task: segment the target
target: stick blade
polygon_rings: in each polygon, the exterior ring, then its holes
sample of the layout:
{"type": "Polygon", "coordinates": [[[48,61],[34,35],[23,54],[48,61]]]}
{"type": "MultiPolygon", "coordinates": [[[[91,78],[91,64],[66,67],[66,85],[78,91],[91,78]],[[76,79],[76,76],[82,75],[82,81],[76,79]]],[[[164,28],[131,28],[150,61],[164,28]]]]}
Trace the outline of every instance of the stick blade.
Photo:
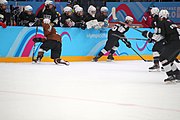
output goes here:
{"type": "Polygon", "coordinates": [[[116,13],[116,8],[114,6],[112,9],[112,14],[113,20],[117,20],[116,13]]]}

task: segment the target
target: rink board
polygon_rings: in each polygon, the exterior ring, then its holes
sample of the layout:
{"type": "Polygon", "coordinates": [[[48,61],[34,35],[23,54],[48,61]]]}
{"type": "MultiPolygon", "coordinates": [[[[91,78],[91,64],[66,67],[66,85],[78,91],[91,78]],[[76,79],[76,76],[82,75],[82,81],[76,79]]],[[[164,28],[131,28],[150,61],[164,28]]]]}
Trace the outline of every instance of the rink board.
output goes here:
{"type": "MultiPolygon", "coordinates": [[[[58,33],[62,36],[63,45],[62,50],[62,57],[65,58],[70,61],[87,61],[92,60],[93,56],[97,55],[99,51],[103,48],[107,40],[108,28],[104,29],[96,30],[92,29],[88,30],[84,30],[76,28],[63,28],[57,27],[59,28],[56,28],[58,33]]],[[[33,52],[33,46],[34,44],[32,40],[35,37],[36,29],[35,27],[7,27],[6,29],[0,28],[0,62],[27,62],[31,61],[31,57],[33,52]]],[[[145,41],[139,40],[129,40],[131,43],[133,48],[141,55],[148,59],[152,59],[152,49],[153,43],[150,43],[150,44],[145,41]]],[[[119,41],[120,45],[118,49],[115,54],[116,61],[117,60],[131,60],[140,59],[131,49],[127,48],[125,44],[123,42],[119,41]]],[[[126,34],[127,39],[128,38],[142,38],[144,39],[141,34],[141,33],[133,29],[130,29],[126,34]]],[[[39,27],[37,37],[43,37],[43,31],[42,27],[39,27]]],[[[49,57],[50,55],[50,51],[49,51],[43,56],[45,56],[44,61],[51,61],[49,57]]],[[[36,43],[35,48],[35,56],[37,56],[37,53],[39,48],[42,43],[36,43]]],[[[107,55],[101,59],[101,60],[105,60],[107,56],[107,55]]],[[[142,28],[141,28],[141,30],[146,30],[142,28]]],[[[152,31],[151,29],[148,30],[152,31]]]]}

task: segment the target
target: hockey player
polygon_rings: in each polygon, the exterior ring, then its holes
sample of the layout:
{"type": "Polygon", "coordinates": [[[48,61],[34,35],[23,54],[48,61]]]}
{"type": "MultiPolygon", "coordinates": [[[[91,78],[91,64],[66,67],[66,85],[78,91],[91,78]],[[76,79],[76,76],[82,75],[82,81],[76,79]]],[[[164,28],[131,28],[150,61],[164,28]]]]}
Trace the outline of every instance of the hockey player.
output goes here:
{"type": "Polygon", "coordinates": [[[101,7],[100,12],[100,13],[99,15],[98,13],[96,17],[101,27],[108,27],[109,24],[107,19],[108,15],[108,8],[106,7],[101,7]]]}
{"type": "MultiPolygon", "coordinates": [[[[149,71],[151,72],[154,71],[158,71],[160,70],[159,59],[160,54],[163,50],[164,42],[165,44],[165,39],[163,39],[159,41],[157,41],[157,42],[152,39],[149,39],[149,42],[154,42],[154,45],[152,49],[153,54],[154,64],[152,67],[149,67],[149,71]]],[[[158,18],[159,10],[157,7],[153,7],[151,10],[152,22],[152,28],[154,28],[154,33],[155,33],[159,34],[157,33],[159,28],[160,26],[161,28],[161,22],[159,22],[159,16],[158,18]]],[[[160,68],[163,70],[163,67],[160,68]]]]}
{"type": "Polygon", "coordinates": [[[55,64],[60,64],[69,65],[69,62],[65,61],[61,59],[60,60],[61,51],[62,47],[61,36],[57,34],[55,29],[50,23],[50,19],[45,18],[43,21],[42,25],[43,27],[44,33],[44,37],[45,35],[46,39],[42,39],[45,41],[40,41],[40,39],[38,38],[36,38],[32,41],[39,42],[43,42],[43,43],[40,47],[39,52],[38,50],[38,55],[36,60],[33,61],[36,62],[40,62],[43,57],[45,51],[51,50],[51,59],[53,59],[55,64]]]}
{"type": "Polygon", "coordinates": [[[33,15],[33,9],[30,5],[26,5],[28,6],[25,6],[24,11],[20,13],[19,18],[19,20],[18,25],[23,26],[29,26],[30,27],[35,25],[35,19],[36,17],[34,13],[33,15]]]}
{"type": "Polygon", "coordinates": [[[180,40],[179,35],[180,37],[180,31],[174,23],[168,19],[169,15],[169,12],[166,10],[161,10],[159,13],[160,25],[157,33],[152,33],[147,31],[143,31],[142,35],[145,37],[153,39],[156,41],[161,41],[159,40],[165,39],[166,40],[166,44],[164,44],[164,48],[162,52],[161,54],[160,52],[160,61],[163,66],[168,77],[168,78],[163,81],[166,82],[171,82],[176,80],[180,80],[180,72],[176,65],[174,63],[175,58],[177,57],[180,52],[180,40]]]}
{"type": "Polygon", "coordinates": [[[114,34],[116,34],[122,37],[124,39],[121,39],[123,43],[124,42],[128,48],[131,48],[131,43],[126,39],[124,34],[129,30],[129,24],[130,26],[133,22],[133,18],[129,16],[126,16],[125,21],[126,24],[117,24],[111,28],[108,32],[108,39],[105,46],[99,53],[96,57],[94,57],[92,61],[95,62],[97,62],[99,58],[100,58],[109,51],[110,51],[110,54],[109,54],[107,59],[109,60],[107,61],[114,60],[113,55],[118,48],[119,46],[119,38],[113,35],[114,34]]]}
{"type": "Polygon", "coordinates": [[[96,8],[92,5],[90,5],[88,9],[88,12],[85,16],[84,21],[86,22],[87,28],[88,29],[94,28],[95,29],[99,29],[100,27],[96,17],[95,18],[96,12],[96,8]]]}
{"type": "Polygon", "coordinates": [[[51,25],[52,23],[55,27],[58,23],[58,15],[55,9],[55,7],[53,1],[49,0],[46,0],[45,3],[45,7],[37,14],[37,18],[41,19],[41,21],[46,18],[51,20],[51,25]]]}
{"type": "Polygon", "coordinates": [[[61,21],[60,26],[65,27],[72,27],[76,24],[75,23],[72,19],[71,16],[72,18],[72,8],[67,6],[63,9],[63,15],[62,13],[60,20],[61,18],[60,23],[61,21]]]}
{"type": "Polygon", "coordinates": [[[74,27],[79,27],[77,28],[85,29],[86,27],[85,23],[83,19],[84,19],[83,16],[84,18],[83,8],[79,6],[80,7],[76,7],[75,10],[75,11],[72,16],[72,21],[76,22],[75,23],[74,27]]]}
{"type": "Polygon", "coordinates": [[[6,28],[6,10],[8,2],[5,0],[0,0],[0,26],[3,26],[1,27],[6,28]]]}

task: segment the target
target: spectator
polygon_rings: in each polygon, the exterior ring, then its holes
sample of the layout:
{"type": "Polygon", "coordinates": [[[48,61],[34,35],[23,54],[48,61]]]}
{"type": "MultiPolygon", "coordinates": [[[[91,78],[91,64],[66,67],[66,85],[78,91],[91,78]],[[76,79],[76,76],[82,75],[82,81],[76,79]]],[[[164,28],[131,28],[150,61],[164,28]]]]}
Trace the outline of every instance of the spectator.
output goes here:
{"type": "Polygon", "coordinates": [[[72,20],[71,16],[72,18],[72,8],[68,6],[66,6],[63,10],[64,13],[61,15],[61,21],[60,26],[65,27],[73,27],[75,24],[72,20]]]}
{"type": "Polygon", "coordinates": [[[77,7],[76,6],[75,11],[72,16],[72,20],[75,22],[75,26],[73,27],[77,27],[80,28],[85,29],[86,27],[85,23],[83,19],[84,17],[83,8],[79,6],[80,7],[77,7]]]}
{"type": "Polygon", "coordinates": [[[151,9],[151,7],[149,7],[147,12],[144,13],[142,20],[142,26],[145,28],[150,28],[151,26],[152,21],[152,17],[150,13],[151,9]]]}
{"type": "Polygon", "coordinates": [[[55,7],[53,1],[49,0],[47,0],[45,1],[45,5],[44,9],[41,10],[37,15],[37,17],[41,19],[41,23],[43,19],[47,18],[51,20],[51,24],[55,25],[55,27],[58,23],[58,15],[55,9],[55,7]]]}
{"type": "Polygon", "coordinates": [[[5,0],[1,0],[0,3],[0,26],[3,26],[1,27],[6,28],[6,13],[7,15],[6,10],[8,2],[5,0]]]}
{"type": "Polygon", "coordinates": [[[35,25],[35,17],[36,17],[34,13],[33,15],[33,9],[30,5],[26,5],[28,6],[25,6],[24,11],[20,13],[18,23],[18,25],[23,26],[29,26],[30,27],[35,25]]]}

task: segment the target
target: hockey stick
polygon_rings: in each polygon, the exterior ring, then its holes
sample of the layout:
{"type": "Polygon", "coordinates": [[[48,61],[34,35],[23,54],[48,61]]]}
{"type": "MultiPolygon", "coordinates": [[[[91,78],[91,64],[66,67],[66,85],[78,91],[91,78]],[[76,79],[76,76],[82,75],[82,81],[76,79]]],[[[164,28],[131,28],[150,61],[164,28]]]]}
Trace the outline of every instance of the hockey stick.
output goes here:
{"type": "MultiPolygon", "coordinates": [[[[132,27],[128,25],[128,24],[121,21],[119,21],[117,17],[116,14],[116,10],[114,6],[112,9],[112,13],[111,11],[113,20],[118,20],[118,23],[119,22],[122,24],[126,25],[135,30],[142,33],[143,31],[140,30],[135,27],[132,27]]],[[[108,17],[110,17],[109,15],[108,17]]],[[[110,15],[111,15],[111,14],[110,13],[110,15]]]]}
{"type": "Polygon", "coordinates": [[[152,60],[145,60],[135,49],[131,47],[131,48],[141,59],[145,62],[152,62],[152,60]]]}
{"type": "MultiPolygon", "coordinates": [[[[33,48],[32,61],[35,61],[34,57],[35,55],[35,51],[36,43],[34,42],[33,48]]],[[[36,29],[35,38],[37,37],[38,29],[38,25],[36,25],[36,29]]]]}
{"type": "Polygon", "coordinates": [[[114,20],[116,19],[117,21],[116,12],[116,8],[114,7],[112,7],[111,12],[107,18],[108,20],[111,16],[111,14],[114,20]]]}
{"type": "Polygon", "coordinates": [[[118,39],[123,39],[136,40],[148,41],[148,39],[135,38],[131,38],[121,37],[120,36],[116,34],[111,34],[114,36],[120,38],[118,39]]]}
{"type": "MultiPolygon", "coordinates": [[[[146,62],[152,62],[152,60],[145,60],[134,48],[130,47],[142,60],[146,62]]],[[[120,36],[116,34],[111,34],[114,36],[120,38],[118,39],[122,39],[122,37],[120,37],[120,36]]]]}

